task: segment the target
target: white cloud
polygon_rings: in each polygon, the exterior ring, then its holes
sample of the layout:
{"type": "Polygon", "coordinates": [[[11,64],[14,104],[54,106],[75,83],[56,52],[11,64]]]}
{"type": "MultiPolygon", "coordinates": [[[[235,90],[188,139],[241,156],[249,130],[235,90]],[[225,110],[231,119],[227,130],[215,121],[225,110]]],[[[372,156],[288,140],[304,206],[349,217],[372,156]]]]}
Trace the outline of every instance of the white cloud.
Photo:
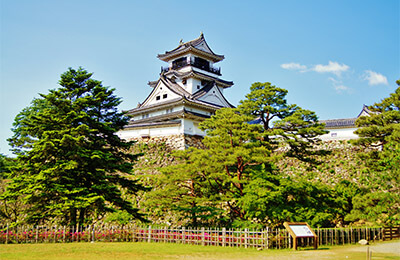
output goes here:
{"type": "Polygon", "coordinates": [[[364,79],[367,80],[369,85],[378,85],[382,84],[384,85],[388,85],[388,83],[387,78],[383,75],[379,73],[372,71],[369,70],[365,71],[364,79]]]}
{"type": "Polygon", "coordinates": [[[342,72],[343,72],[347,71],[350,67],[344,64],[340,64],[336,62],[329,61],[328,65],[325,65],[319,64],[313,67],[312,70],[317,72],[320,73],[332,73],[336,75],[336,76],[340,76],[342,72]]]}
{"type": "Polygon", "coordinates": [[[335,85],[334,87],[337,93],[350,92],[350,88],[346,87],[348,86],[340,85],[335,85]]]}
{"type": "Polygon", "coordinates": [[[281,66],[283,69],[294,70],[306,70],[307,68],[307,66],[292,62],[293,63],[281,64],[281,66]]]}

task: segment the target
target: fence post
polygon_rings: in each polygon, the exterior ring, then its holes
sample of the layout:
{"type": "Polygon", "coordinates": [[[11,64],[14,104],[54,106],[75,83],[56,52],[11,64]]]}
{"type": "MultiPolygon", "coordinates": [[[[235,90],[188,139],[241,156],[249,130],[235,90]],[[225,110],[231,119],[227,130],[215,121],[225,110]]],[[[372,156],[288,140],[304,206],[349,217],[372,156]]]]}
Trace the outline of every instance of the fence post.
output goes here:
{"type": "Polygon", "coordinates": [[[245,248],[248,248],[248,230],[246,227],[245,232],[245,248]]]}
{"type": "Polygon", "coordinates": [[[152,229],[150,225],[148,228],[148,241],[146,242],[150,243],[151,241],[151,235],[152,229]]]}
{"type": "Polygon", "coordinates": [[[206,245],[205,244],[205,228],[203,227],[201,228],[201,232],[202,246],[206,245]]]}
{"type": "Polygon", "coordinates": [[[92,241],[94,244],[95,240],[95,224],[92,225],[92,231],[91,229],[92,233],[91,231],[92,237],[91,243],[92,241]]]}
{"type": "Polygon", "coordinates": [[[184,226],[181,230],[182,234],[182,243],[185,244],[186,243],[185,239],[185,235],[186,231],[184,226]]]}
{"type": "Polygon", "coordinates": [[[7,222],[6,231],[6,242],[4,243],[8,244],[9,234],[9,225],[7,222]]]}
{"type": "Polygon", "coordinates": [[[226,227],[222,228],[222,246],[225,247],[226,245],[226,228],[224,228],[226,227]]]}
{"type": "Polygon", "coordinates": [[[35,238],[35,242],[38,243],[38,225],[36,225],[36,231],[35,238]]]}

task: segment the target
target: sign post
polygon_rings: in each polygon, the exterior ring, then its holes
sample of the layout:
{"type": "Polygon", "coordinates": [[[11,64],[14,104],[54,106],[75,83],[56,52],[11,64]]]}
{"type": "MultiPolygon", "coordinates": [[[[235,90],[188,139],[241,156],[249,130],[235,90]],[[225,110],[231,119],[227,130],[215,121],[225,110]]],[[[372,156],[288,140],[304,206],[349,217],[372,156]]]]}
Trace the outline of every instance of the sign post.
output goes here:
{"type": "Polygon", "coordinates": [[[318,249],[318,237],[308,224],[305,222],[285,222],[284,225],[285,227],[293,238],[293,249],[297,251],[297,239],[300,238],[307,238],[312,237],[314,240],[314,249],[318,249]]]}

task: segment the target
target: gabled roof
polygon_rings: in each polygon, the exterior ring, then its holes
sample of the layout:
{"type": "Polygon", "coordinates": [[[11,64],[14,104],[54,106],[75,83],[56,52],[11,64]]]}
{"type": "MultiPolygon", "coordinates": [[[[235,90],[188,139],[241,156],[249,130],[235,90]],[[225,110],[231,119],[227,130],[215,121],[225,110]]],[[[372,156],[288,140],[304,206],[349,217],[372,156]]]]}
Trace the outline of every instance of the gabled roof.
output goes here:
{"type": "MultiPolygon", "coordinates": [[[[232,81],[228,81],[224,80],[199,72],[195,71],[192,68],[188,71],[184,72],[173,70],[171,70],[165,73],[167,75],[173,75],[179,78],[183,79],[192,78],[196,78],[202,80],[204,80],[215,81],[217,85],[223,88],[227,88],[232,86],[234,84],[232,81]]],[[[149,84],[150,86],[150,81],[149,84]]]]}
{"type": "Polygon", "coordinates": [[[149,95],[144,101],[144,102],[140,104],[137,108],[140,108],[144,106],[149,100],[152,96],[157,90],[157,86],[160,86],[158,85],[162,84],[165,86],[172,92],[179,96],[186,97],[190,96],[190,93],[188,92],[176,83],[172,81],[167,77],[163,74],[161,74],[160,78],[156,81],[151,82],[151,87],[152,85],[153,89],[149,95]]]}
{"type": "Polygon", "coordinates": [[[217,82],[214,81],[210,82],[205,86],[204,87],[193,94],[192,99],[198,101],[207,102],[205,101],[200,99],[210,92],[213,88],[214,89],[218,92],[219,95],[222,99],[230,108],[234,108],[235,107],[231,104],[229,102],[224,96],[223,94],[218,87],[217,85],[216,87],[216,83],[217,82]]]}
{"type": "Polygon", "coordinates": [[[214,81],[209,83],[201,89],[192,95],[176,83],[172,82],[169,78],[162,74],[157,82],[157,86],[162,83],[166,87],[180,97],[163,101],[161,101],[155,104],[146,105],[148,100],[152,96],[153,92],[157,90],[156,86],[150,94],[142,104],[135,108],[127,111],[130,115],[146,113],[154,110],[167,108],[172,106],[176,106],[182,104],[187,104],[192,106],[196,106],[211,111],[224,107],[223,105],[216,104],[208,102],[205,100],[201,100],[204,96],[214,89],[218,92],[220,99],[230,107],[235,107],[228,102],[214,81]]]}
{"type": "Polygon", "coordinates": [[[361,116],[368,116],[375,113],[376,112],[371,111],[364,103],[363,108],[357,117],[357,118],[361,116]]]}
{"type": "Polygon", "coordinates": [[[218,62],[224,59],[224,56],[222,55],[215,54],[208,45],[206,41],[205,40],[203,33],[201,33],[200,37],[191,41],[184,43],[181,41],[179,46],[174,49],[170,51],[167,51],[163,54],[158,54],[157,57],[162,60],[167,62],[170,60],[188,53],[193,53],[213,61],[214,62],[218,62]]]}

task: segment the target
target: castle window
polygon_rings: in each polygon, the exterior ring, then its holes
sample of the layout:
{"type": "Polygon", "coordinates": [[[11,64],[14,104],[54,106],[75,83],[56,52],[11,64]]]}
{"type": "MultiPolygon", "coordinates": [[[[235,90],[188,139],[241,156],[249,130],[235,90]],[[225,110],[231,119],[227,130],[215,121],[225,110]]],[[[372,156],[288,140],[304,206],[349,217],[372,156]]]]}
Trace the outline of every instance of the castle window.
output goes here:
{"type": "Polygon", "coordinates": [[[208,71],[210,70],[210,64],[207,60],[197,57],[194,58],[194,64],[193,62],[194,67],[195,67],[208,71]]]}
{"type": "Polygon", "coordinates": [[[156,96],[156,99],[157,101],[160,100],[160,96],[156,96]]]}
{"type": "Polygon", "coordinates": [[[178,69],[183,67],[187,65],[188,65],[187,59],[186,57],[182,57],[177,59],[172,62],[172,69],[178,69]]]}
{"type": "Polygon", "coordinates": [[[149,116],[149,114],[143,114],[142,117],[142,119],[148,118],[149,116]]]}
{"type": "Polygon", "coordinates": [[[167,98],[167,94],[164,94],[163,97],[163,99],[166,99],[167,98]]]}
{"type": "Polygon", "coordinates": [[[331,133],[331,137],[337,137],[337,133],[331,133]]]}
{"type": "Polygon", "coordinates": [[[197,89],[200,89],[200,87],[201,86],[197,85],[197,89]]]}
{"type": "Polygon", "coordinates": [[[166,112],[168,114],[173,112],[173,108],[169,108],[171,109],[167,109],[166,112]]]}

